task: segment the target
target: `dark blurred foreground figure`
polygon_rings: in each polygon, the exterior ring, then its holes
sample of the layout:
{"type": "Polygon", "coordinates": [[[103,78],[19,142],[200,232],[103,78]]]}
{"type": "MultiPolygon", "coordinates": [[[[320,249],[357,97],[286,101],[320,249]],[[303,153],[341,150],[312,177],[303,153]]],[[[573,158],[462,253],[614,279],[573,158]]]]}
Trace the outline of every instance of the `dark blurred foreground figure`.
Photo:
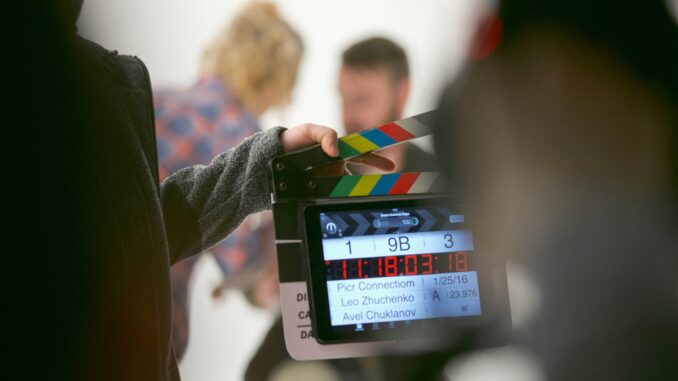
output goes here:
{"type": "Polygon", "coordinates": [[[534,353],[549,380],[678,380],[678,191],[678,144],[678,31],[663,1],[609,2],[508,0],[501,3],[500,15],[504,28],[503,43],[494,55],[469,67],[465,74],[448,89],[442,102],[436,149],[462,196],[474,207],[476,237],[485,250],[526,264],[538,282],[542,303],[528,333],[515,339],[534,353]]]}
{"type": "MultiPolygon", "coordinates": [[[[27,237],[15,236],[11,240],[38,249],[17,257],[24,263],[7,267],[22,275],[7,288],[6,316],[15,317],[7,328],[20,339],[9,341],[10,363],[3,367],[3,378],[15,380],[179,380],[171,338],[170,263],[200,252],[224,238],[248,214],[271,206],[266,181],[267,162],[275,155],[321,142],[326,153],[337,155],[336,134],[330,129],[312,125],[290,129],[275,128],[252,136],[233,149],[218,155],[209,165],[186,167],[159,184],[149,75],[139,58],[119,55],[78,37],[74,28],[80,5],[75,2],[66,4],[45,3],[25,10],[19,21],[17,48],[12,50],[12,74],[23,81],[7,85],[13,91],[11,121],[21,132],[36,130],[23,156],[39,161],[23,171],[24,177],[12,177],[12,184],[20,184],[11,201],[23,208],[14,222],[27,237]],[[31,293],[30,284],[39,284],[39,292],[31,293]]],[[[394,165],[383,158],[385,171],[394,165]]]]}

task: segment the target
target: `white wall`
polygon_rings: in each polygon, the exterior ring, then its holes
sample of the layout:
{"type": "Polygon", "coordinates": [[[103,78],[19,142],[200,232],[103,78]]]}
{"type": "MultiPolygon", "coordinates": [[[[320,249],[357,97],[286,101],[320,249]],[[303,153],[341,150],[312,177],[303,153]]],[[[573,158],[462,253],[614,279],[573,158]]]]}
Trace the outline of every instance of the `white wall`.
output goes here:
{"type": "MultiPolygon", "coordinates": [[[[291,125],[310,122],[340,127],[339,101],[336,87],[336,79],[341,51],[359,39],[377,34],[391,38],[403,45],[410,57],[413,85],[412,94],[406,110],[406,115],[427,111],[435,106],[438,92],[444,78],[458,68],[472,27],[473,16],[484,2],[476,0],[432,0],[424,1],[402,0],[289,0],[277,2],[283,14],[304,38],[306,50],[292,104],[283,115],[272,113],[264,118],[265,123],[291,125]]],[[[241,0],[222,1],[208,0],[181,1],[177,0],[86,0],[79,24],[82,33],[110,49],[139,56],[148,66],[154,86],[189,85],[197,76],[200,53],[210,41],[223,27],[245,1],[241,0]]]]}
{"type": "MultiPolygon", "coordinates": [[[[284,114],[270,113],[264,116],[262,122],[263,126],[282,125],[290,126],[308,121],[335,127],[340,126],[339,100],[336,85],[340,54],[344,48],[359,39],[377,34],[391,38],[403,45],[411,60],[412,92],[406,111],[406,116],[435,108],[437,96],[446,78],[459,68],[475,16],[485,2],[480,0],[431,0],[425,1],[403,0],[287,0],[277,2],[283,14],[304,38],[306,51],[293,101],[284,114]]],[[[147,64],[154,87],[189,85],[197,76],[199,58],[203,49],[245,1],[187,0],[86,0],[79,24],[82,34],[109,49],[138,56],[147,64]]],[[[237,295],[230,294],[224,303],[215,303],[208,295],[220,278],[212,260],[203,260],[198,268],[193,290],[192,311],[192,335],[181,371],[185,380],[240,380],[244,367],[271,321],[270,315],[249,309],[237,295]]]]}

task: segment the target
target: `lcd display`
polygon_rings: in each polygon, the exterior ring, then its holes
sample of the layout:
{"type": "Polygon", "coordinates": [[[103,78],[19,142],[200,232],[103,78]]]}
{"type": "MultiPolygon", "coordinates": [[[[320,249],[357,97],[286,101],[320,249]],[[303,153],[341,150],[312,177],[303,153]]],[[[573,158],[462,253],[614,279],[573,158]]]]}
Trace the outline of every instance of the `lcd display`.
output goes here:
{"type": "Polygon", "coordinates": [[[358,208],[346,210],[347,206],[337,207],[332,210],[315,209],[307,223],[317,224],[311,234],[317,234],[314,247],[321,252],[312,252],[312,285],[316,314],[319,318],[319,339],[339,339],[380,337],[399,332],[425,322],[482,316],[482,290],[472,231],[468,228],[465,214],[441,205],[400,202],[398,206],[383,208],[358,208]]]}

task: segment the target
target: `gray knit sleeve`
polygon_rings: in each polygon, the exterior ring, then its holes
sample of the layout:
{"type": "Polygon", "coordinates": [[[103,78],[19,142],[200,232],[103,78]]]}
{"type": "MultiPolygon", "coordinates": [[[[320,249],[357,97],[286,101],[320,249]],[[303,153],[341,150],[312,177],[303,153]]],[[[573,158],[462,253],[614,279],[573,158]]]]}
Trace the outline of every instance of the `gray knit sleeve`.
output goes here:
{"type": "Polygon", "coordinates": [[[241,223],[247,215],[270,208],[271,200],[268,190],[267,177],[268,163],[274,157],[284,152],[279,137],[285,128],[277,127],[254,135],[243,141],[240,145],[219,155],[208,166],[200,165],[185,168],[169,176],[161,185],[161,197],[166,231],[172,263],[205,250],[222,240],[241,223]]]}

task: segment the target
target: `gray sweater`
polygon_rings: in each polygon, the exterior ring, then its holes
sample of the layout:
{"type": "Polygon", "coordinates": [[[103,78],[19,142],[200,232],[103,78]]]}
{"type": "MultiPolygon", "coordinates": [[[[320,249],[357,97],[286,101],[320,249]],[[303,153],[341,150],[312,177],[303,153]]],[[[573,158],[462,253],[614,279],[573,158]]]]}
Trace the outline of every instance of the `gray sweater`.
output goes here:
{"type": "Polygon", "coordinates": [[[271,207],[271,199],[268,190],[266,170],[270,161],[274,156],[283,153],[279,135],[285,129],[278,127],[254,135],[246,139],[235,148],[220,154],[208,166],[198,165],[183,169],[169,176],[160,186],[166,223],[171,236],[170,255],[173,263],[179,260],[203,251],[221,241],[243,221],[248,215],[271,207]]]}

